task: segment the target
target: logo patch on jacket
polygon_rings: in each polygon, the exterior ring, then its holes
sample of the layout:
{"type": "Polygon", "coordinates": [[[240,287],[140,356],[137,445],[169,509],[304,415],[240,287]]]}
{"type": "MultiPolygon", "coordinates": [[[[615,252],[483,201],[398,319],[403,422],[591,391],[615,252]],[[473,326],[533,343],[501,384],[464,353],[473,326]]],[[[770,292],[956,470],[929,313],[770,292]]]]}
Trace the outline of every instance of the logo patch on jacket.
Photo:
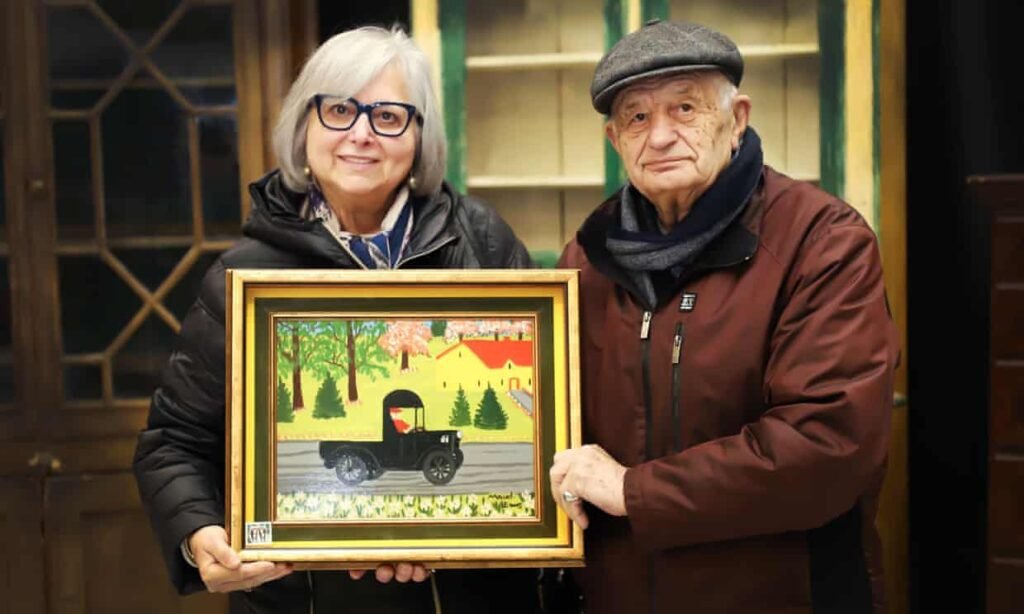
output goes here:
{"type": "Polygon", "coordinates": [[[682,295],[679,309],[681,313],[682,312],[689,312],[693,311],[697,297],[697,293],[692,293],[684,292],[682,295]]]}

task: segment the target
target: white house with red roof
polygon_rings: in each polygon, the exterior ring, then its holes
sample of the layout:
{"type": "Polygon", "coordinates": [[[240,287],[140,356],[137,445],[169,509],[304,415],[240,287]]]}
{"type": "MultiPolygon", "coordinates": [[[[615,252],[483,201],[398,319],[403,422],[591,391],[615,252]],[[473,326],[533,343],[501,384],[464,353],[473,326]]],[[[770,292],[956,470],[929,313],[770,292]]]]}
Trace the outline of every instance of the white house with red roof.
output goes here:
{"type": "Polygon", "coordinates": [[[452,346],[437,355],[436,360],[437,385],[445,390],[455,390],[461,385],[465,391],[483,390],[489,386],[497,391],[504,390],[510,391],[519,390],[532,393],[534,373],[534,344],[532,340],[493,339],[466,339],[452,346]]]}

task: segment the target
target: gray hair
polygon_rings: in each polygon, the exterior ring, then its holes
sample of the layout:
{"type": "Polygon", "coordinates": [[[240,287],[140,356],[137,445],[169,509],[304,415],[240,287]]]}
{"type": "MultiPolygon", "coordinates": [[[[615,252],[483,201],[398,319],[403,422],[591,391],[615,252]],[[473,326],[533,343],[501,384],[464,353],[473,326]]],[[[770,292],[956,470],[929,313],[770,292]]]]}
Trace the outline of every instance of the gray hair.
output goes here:
{"type": "Polygon", "coordinates": [[[722,112],[730,112],[738,92],[738,88],[735,84],[731,82],[725,74],[721,72],[715,71],[718,76],[716,79],[719,98],[718,103],[722,112]]]}
{"type": "Polygon", "coordinates": [[[446,169],[447,149],[442,118],[434,91],[429,62],[426,55],[397,25],[390,30],[369,26],[340,33],[325,41],[309,58],[283,101],[280,115],[273,133],[273,145],[285,185],[295,192],[308,192],[311,181],[303,171],[307,164],[306,147],[306,132],[311,110],[309,102],[314,95],[320,93],[351,97],[377,77],[388,66],[395,65],[403,76],[412,102],[423,117],[416,156],[411,173],[415,180],[415,195],[429,195],[439,190],[446,169]]]}

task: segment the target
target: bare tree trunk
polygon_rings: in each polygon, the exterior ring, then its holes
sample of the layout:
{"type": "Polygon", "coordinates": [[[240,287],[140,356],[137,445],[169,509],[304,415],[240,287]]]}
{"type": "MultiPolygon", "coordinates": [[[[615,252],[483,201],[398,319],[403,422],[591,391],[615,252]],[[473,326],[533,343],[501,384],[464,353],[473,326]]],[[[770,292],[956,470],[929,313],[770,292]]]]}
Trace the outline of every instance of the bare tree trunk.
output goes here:
{"type": "Polygon", "coordinates": [[[409,360],[408,351],[403,351],[401,359],[401,372],[405,372],[409,370],[409,360]]]}
{"type": "Polygon", "coordinates": [[[358,401],[358,393],[356,379],[355,337],[351,319],[347,323],[347,341],[348,373],[348,401],[353,402],[358,401]]]}
{"type": "Polygon", "coordinates": [[[304,402],[302,390],[301,371],[301,362],[300,337],[297,331],[293,329],[292,336],[292,348],[294,353],[293,368],[292,376],[293,380],[292,386],[293,390],[293,411],[304,409],[304,402]]]}

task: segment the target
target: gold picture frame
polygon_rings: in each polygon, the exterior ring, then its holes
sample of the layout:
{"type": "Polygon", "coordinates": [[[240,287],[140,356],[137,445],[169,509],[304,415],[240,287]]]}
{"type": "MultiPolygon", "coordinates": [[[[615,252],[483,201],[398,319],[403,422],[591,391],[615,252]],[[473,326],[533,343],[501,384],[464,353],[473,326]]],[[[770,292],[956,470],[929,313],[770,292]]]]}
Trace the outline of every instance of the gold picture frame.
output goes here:
{"type": "Polygon", "coordinates": [[[230,543],[243,559],[289,562],[301,569],[368,568],[384,562],[420,562],[431,568],[579,566],[583,564],[583,533],[551,498],[548,473],[555,452],[581,445],[579,388],[578,272],[567,270],[440,270],[400,271],[228,270],[226,344],[228,353],[226,523],[230,543]]]}

